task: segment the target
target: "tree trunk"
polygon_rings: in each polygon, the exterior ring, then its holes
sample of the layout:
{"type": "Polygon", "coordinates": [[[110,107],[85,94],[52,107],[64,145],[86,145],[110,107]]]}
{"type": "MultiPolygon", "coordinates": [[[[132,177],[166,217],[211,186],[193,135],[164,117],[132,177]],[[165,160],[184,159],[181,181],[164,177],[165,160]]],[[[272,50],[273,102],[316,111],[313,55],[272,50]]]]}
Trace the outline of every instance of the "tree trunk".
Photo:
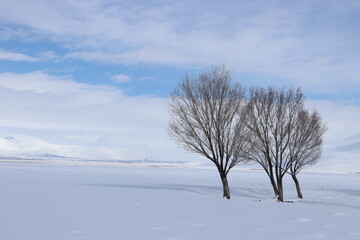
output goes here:
{"type": "Polygon", "coordinates": [[[301,190],[300,185],[295,174],[293,175],[291,175],[296,186],[297,194],[298,194],[298,198],[303,199],[303,196],[301,190]]]}
{"type": "Polygon", "coordinates": [[[272,175],[271,174],[270,179],[273,189],[275,198],[276,197],[280,196],[279,195],[279,191],[277,187],[276,183],[272,175]]]}
{"type": "Polygon", "coordinates": [[[221,178],[223,186],[223,198],[230,199],[230,189],[228,183],[226,174],[222,173],[220,173],[221,178]]]}
{"type": "Polygon", "coordinates": [[[284,200],[283,187],[282,179],[280,178],[278,179],[277,180],[278,195],[278,199],[277,200],[281,202],[285,201],[284,200]]]}
{"type": "Polygon", "coordinates": [[[273,189],[274,193],[274,196],[277,197],[279,196],[279,191],[276,183],[274,178],[273,167],[271,161],[272,160],[268,160],[269,169],[268,170],[269,175],[268,173],[268,175],[270,179],[273,189]]]}

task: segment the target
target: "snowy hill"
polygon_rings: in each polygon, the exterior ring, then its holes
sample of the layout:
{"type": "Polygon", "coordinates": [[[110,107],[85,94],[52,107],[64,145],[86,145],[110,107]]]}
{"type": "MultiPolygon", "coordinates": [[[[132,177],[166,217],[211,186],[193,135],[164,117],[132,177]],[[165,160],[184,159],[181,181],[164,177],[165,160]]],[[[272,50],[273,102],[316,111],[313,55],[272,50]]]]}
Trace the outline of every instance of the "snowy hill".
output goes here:
{"type": "MultiPolygon", "coordinates": [[[[0,161],[36,161],[40,160],[42,161],[72,164],[101,165],[127,165],[129,164],[142,166],[145,165],[168,165],[172,166],[175,164],[182,165],[186,162],[174,161],[160,161],[156,159],[146,158],[127,158],[123,157],[126,149],[122,148],[116,148],[100,146],[65,145],[55,144],[49,143],[36,137],[15,133],[8,131],[0,131],[0,161]]],[[[187,165],[193,165],[193,163],[187,162],[187,165]]]]}
{"type": "Polygon", "coordinates": [[[35,137],[6,131],[0,131],[0,159],[15,160],[37,160],[62,159],[62,160],[69,159],[81,159],[81,151],[76,146],[72,146],[52,144],[35,137]]]}
{"type": "Polygon", "coordinates": [[[33,158],[37,156],[47,158],[55,157],[62,157],[54,153],[58,149],[55,145],[47,143],[37,138],[29,136],[14,133],[4,132],[0,132],[0,157],[3,158],[9,157],[10,158],[33,158]]]}

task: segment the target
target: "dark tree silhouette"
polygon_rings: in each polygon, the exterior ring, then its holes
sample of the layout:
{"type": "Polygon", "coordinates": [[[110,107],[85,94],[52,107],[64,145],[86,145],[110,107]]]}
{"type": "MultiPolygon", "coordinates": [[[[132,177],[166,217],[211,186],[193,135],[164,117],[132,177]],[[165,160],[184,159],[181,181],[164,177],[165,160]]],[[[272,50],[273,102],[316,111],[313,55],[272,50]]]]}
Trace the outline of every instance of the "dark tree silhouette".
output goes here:
{"type": "Polygon", "coordinates": [[[305,98],[300,89],[288,89],[262,88],[259,87],[250,89],[249,100],[246,110],[245,119],[246,124],[250,133],[247,140],[251,148],[247,148],[242,154],[246,159],[257,163],[261,165],[267,174],[269,178],[278,201],[284,201],[283,186],[283,177],[291,166],[291,154],[289,146],[294,135],[294,130],[296,126],[298,115],[304,107],[304,102],[305,98]]]}
{"type": "Polygon", "coordinates": [[[214,68],[208,72],[204,72],[193,78],[186,76],[174,91],[173,91],[170,104],[170,110],[171,120],[169,126],[169,134],[176,142],[188,150],[202,155],[214,163],[220,175],[223,187],[223,197],[230,200],[230,191],[227,178],[230,169],[241,161],[240,154],[246,141],[244,141],[246,132],[243,119],[244,93],[244,89],[238,84],[231,83],[231,72],[223,66],[214,68]]]}
{"type": "Polygon", "coordinates": [[[310,165],[314,165],[321,156],[323,139],[322,139],[327,129],[325,125],[321,120],[321,118],[318,112],[314,110],[311,114],[308,110],[304,110],[300,111],[294,128],[289,146],[290,156],[291,160],[291,164],[288,173],[291,175],[296,187],[298,198],[303,198],[299,182],[297,178],[297,174],[305,167],[310,165]]]}

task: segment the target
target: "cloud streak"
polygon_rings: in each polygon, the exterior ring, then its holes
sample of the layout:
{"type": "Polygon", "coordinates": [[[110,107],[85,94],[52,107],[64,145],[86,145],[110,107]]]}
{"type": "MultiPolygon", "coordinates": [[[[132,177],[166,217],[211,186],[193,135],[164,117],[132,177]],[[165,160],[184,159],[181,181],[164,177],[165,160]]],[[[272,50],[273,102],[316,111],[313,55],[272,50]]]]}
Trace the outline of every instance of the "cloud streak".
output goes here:
{"type": "Polygon", "coordinates": [[[130,81],[131,77],[127,75],[123,74],[120,74],[112,76],[111,80],[112,79],[115,83],[122,83],[130,81]]]}
{"type": "Polygon", "coordinates": [[[39,59],[36,58],[31,56],[26,55],[21,53],[17,53],[6,51],[4,51],[0,49],[0,60],[15,61],[20,61],[35,62],[39,60],[39,59]]]}

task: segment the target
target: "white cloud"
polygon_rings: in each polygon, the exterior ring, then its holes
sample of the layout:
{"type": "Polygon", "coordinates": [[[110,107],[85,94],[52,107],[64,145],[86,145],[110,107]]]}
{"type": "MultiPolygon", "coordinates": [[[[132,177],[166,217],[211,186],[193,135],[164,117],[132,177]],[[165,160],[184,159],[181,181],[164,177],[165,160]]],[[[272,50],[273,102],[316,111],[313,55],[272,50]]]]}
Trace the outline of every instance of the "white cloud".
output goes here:
{"type": "Polygon", "coordinates": [[[0,60],[15,61],[23,61],[34,62],[39,60],[39,59],[21,53],[17,53],[0,50],[0,60]]]}
{"type": "MultiPolygon", "coordinates": [[[[77,59],[126,64],[144,63],[192,67],[197,66],[201,67],[225,63],[239,73],[251,74],[255,73],[277,80],[276,84],[302,86],[307,92],[318,93],[340,91],[344,93],[353,92],[360,87],[358,79],[360,72],[360,61],[358,53],[358,33],[346,27],[351,25],[343,21],[334,21],[334,15],[342,13],[351,19],[351,14],[355,14],[352,3],[346,4],[335,1],[326,6],[327,13],[320,16],[315,13],[317,6],[311,3],[293,3],[278,1],[267,4],[261,1],[247,2],[232,2],[220,3],[212,2],[203,7],[202,1],[185,1],[168,4],[159,2],[152,4],[128,1],[116,2],[111,1],[61,2],[32,1],[31,5],[13,0],[0,2],[2,20],[6,23],[13,23],[33,29],[34,34],[56,41],[68,47],[69,51],[63,55],[65,59],[77,59]],[[195,9],[201,4],[204,9],[200,12],[195,9]],[[342,4],[341,10],[336,6],[342,4]],[[328,22],[332,23],[330,28],[328,22]]],[[[261,84],[274,84],[269,80],[262,80],[261,84]]]]}
{"type": "Polygon", "coordinates": [[[323,118],[327,123],[328,130],[326,134],[326,141],[329,143],[334,143],[334,147],[338,147],[344,142],[350,138],[354,136],[360,135],[360,124],[358,124],[360,117],[360,106],[355,104],[338,102],[329,101],[323,100],[319,100],[315,101],[308,101],[309,106],[312,106],[320,112],[323,118]]]}
{"type": "Polygon", "coordinates": [[[0,120],[0,130],[14,131],[19,134],[28,135],[40,139],[45,139],[49,144],[53,144],[52,151],[57,147],[56,154],[71,155],[90,158],[119,159],[143,159],[152,157],[158,160],[184,160],[188,155],[181,154],[182,150],[177,148],[167,135],[167,123],[168,119],[167,100],[148,96],[130,97],[123,95],[121,90],[113,87],[93,85],[75,82],[67,77],[61,77],[49,75],[43,72],[33,72],[24,74],[4,73],[0,75],[0,108],[2,116],[0,120]]]}
{"type": "Polygon", "coordinates": [[[360,125],[358,124],[360,117],[360,106],[355,104],[340,102],[336,102],[321,100],[315,101],[308,101],[308,105],[313,108],[317,109],[320,113],[328,128],[324,138],[324,149],[322,157],[316,167],[322,168],[330,165],[338,170],[345,169],[349,169],[349,165],[355,167],[360,165],[357,160],[360,155],[360,125]]]}
{"type": "Polygon", "coordinates": [[[17,91],[27,91],[39,94],[44,93],[62,94],[63,93],[67,94],[70,93],[81,93],[93,91],[97,90],[97,91],[101,90],[109,92],[120,91],[113,88],[106,86],[93,86],[88,84],[75,82],[70,77],[66,76],[61,77],[49,75],[41,71],[37,71],[23,74],[4,72],[6,73],[0,73],[0,87],[9,89],[17,91]]]}
{"type": "Polygon", "coordinates": [[[19,28],[15,29],[4,25],[2,26],[0,26],[0,40],[4,41],[13,40],[19,40],[19,39],[23,41],[33,41],[39,37],[34,36],[33,32],[25,27],[26,28],[19,28]]]}
{"type": "Polygon", "coordinates": [[[122,83],[130,81],[131,77],[129,75],[121,74],[117,74],[119,75],[115,75],[110,78],[116,83],[122,83]]]}

